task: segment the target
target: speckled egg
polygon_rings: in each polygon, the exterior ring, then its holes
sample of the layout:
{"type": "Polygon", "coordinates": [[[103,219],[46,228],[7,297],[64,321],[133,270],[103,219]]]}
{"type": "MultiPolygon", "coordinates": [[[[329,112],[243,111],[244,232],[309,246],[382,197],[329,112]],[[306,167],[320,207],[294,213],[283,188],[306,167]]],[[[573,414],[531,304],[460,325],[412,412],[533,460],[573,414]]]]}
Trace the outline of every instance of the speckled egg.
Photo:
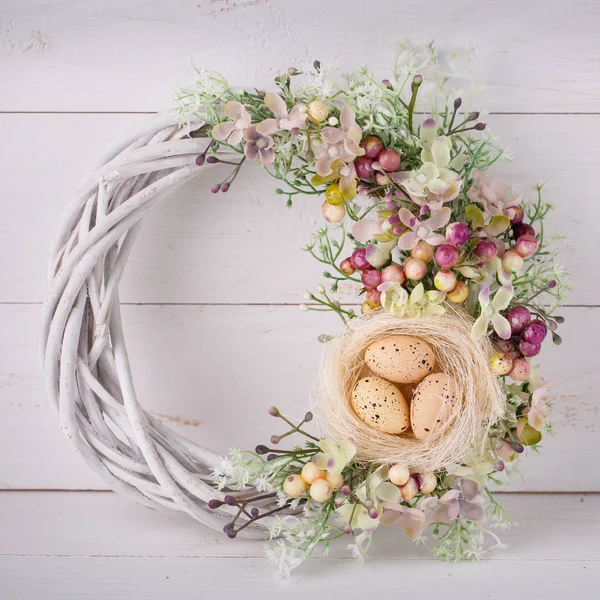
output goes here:
{"type": "Polygon", "coordinates": [[[410,416],[411,426],[415,437],[420,440],[424,440],[428,438],[436,427],[447,421],[453,410],[462,399],[462,393],[450,377],[443,373],[434,373],[426,377],[416,388],[411,403],[410,416]]]}
{"type": "Polygon", "coordinates": [[[433,350],[429,344],[419,338],[403,335],[393,335],[381,339],[369,345],[365,352],[365,362],[372,372],[385,379],[397,383],[417,383],[432,372],[436,362],[433,350]]]}
{"type": "Polygon", "coordinates": [[[389,434],[399,434],[405,432],[409,426],[409,410],[408,405],[401,391],[393,384],[379,377],[371,375],[360,379],[355,386],[352,394],[351,403],[353,408],[360,420],[370,427],[389,434]]]}

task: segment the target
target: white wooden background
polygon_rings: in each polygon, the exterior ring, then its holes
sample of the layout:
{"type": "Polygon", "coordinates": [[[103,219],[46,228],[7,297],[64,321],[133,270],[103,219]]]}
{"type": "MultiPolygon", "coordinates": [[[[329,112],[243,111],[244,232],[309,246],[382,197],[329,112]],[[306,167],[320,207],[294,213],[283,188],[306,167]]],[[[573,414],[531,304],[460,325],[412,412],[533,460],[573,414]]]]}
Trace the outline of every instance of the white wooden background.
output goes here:
{"type": "MultiPolygon", "coordinates": [[[[0,598],[212,598],[298,596],[313,593],[361,598],[372,589],[385,598],[411,588],[449,597],[475,597],[550,598],[589,593],[600,580],[600,398],[600,374],[596,343],[600,338],[600,210],[596,177],[600,160],[600,5],[593,0],[441,0],[417,1],[295,0],[0,0],[0,8],[0,390],[0,598]],[[263,86],[297,60],[335,61],[348,70],[365,63],[382,70],[393,61],[395,41],[409,37],[448,49],[460,44],[478,46],[481,79],[487,86],[479,105],[492,111],[488,123],[515,154],[516,161],[497,170],[522,188],[543,180],[548,198],[558,205],[550,224],[564,238],[562,260],[572,273],[574,289],[564,310],[563,347],[543,353],[544,375],[556,382],[555,438],[546,438],[542,454],[529,456],[522,481],[516,481],[504,499],[521,526],[504,535],[511,548],[494,552],[484,564],[448,565],[432,563],[423,549],[408,545],[391,527],[375,541],[372,561],[363,568],[341,559],[344,548],[331,559],[309,562],[290,583],[277,581],[261,558],[261,545],[227,539],[180,516],[153,513],[115,496],[78,459],[61,435],[46,403],[36,351],[39,320],[46,289],[46,254],[57,220],[81,174],[110,141],[151,112],[171,107],[173,86],[187,83],[190,59],[224,73],[232,84],[263,86]]],[[[299,250],[320,220],[319,202],[307,197],[288,212],[261,171],[248,169],[227,195],[209,195],[211,180],[195,181],[150,214],[121,286],[126,328],[139,392],[148,409],[192,437],[224,453],[231,445],[252,446],[272,432],[265,409],[271,402],[298,415],[304,411],[319,360],[317,334],[338,329],[335,319],[297,311],[303,289],[318,284],[321,268],[299,250]]]]}

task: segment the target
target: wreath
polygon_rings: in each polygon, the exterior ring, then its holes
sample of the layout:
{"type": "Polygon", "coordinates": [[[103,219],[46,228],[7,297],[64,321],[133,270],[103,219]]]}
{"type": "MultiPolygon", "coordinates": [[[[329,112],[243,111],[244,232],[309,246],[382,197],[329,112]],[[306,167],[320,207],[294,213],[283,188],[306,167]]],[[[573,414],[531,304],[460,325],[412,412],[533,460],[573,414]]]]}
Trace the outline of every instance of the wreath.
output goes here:
{"type": "Polygon", "coordinates": [[[487,537],[499,545],[494,529],[511,523],[491,489],[506,483],[528,448],[537,449],[544,432],[550,431],[548,389],[532,362],[546,340],[562,341],[556,331],[563,318],[554,314],[568,289],[553,244],[542,225],[551,206],[542,199],[542,185],[521,196],[488,170],[510,156],[456,89],[473,70],[472,56],[463,49],[441,57],[432,46],[401,45],[390,78],[382,80],[365,68],[347,75],[316,63],[281,74],[270,91],[233,89],[218,73],[196,68],[196,82],[178,92],[176,114],[157,114],[100,159],[78,191],[55,238],[50,261],[51,288],[44,321],[43,358],[48,393],[63,430],[91,467],[115,490],[149,506],[179,510],[233,538],[240,534],[269,539],[267,554],[285,575],[320,546],[325,552],[337,538],[350,538],[353,555],[364,557],[377,526],[397,521],[409,538],[420,541],[428,530],[437,541],[434,552],[439,559],[476,558],[483,554],[487,537]],[[294,421],[272,406],[268,410],[279,426],[270,440],[251,451],[235,450],[225,459],[177,434],[142,409],[133,385],[120,314],[118,285],[145,213],[165,196],[216,163],[232,167],[226,178],[212,186],[212,193],[227,193],[244,166],[255,163],[280,182],[276,192],[290,205],[317,196],[325,223],[303,249],[324,266],[325,284],[304,295],[303,312],[335,311],[345,326],[337,336],[321,335],[325,353],[313,400],[321,435],[312,429],[313,411],[294,421]],[[341,302],[340,292],[352,290],[363,298],[359,310],[341,302]],[[303,440],[285,449],[284,439],[300,436],[303,440]]]}

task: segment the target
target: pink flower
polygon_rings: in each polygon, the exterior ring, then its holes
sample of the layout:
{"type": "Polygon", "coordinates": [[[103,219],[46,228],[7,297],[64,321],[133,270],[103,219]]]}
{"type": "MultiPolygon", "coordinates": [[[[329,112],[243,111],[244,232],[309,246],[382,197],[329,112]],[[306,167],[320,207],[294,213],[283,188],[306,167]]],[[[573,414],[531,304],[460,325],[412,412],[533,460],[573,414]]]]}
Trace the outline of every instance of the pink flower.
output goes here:
{"type": "Polygon", "coordinates": [[[391,502],[383,501],[384,511],[380,519],[380,523],[390,524],[399,519],[406,534],[410,539],[414,539],[420,536],[423,532],[427,524],[425,514],[422,510],[391,502]]]}
{"type": "Polygon", "coordinates": [[[269,165],[273,163],[275,159],[275,155],[273,149],[274,142],[272,137],[268,135],[263,135],[256,131],[256,126],[250,126],[245,129],[243,135],[245,141],[244,152],[247,159],[252,160],[258,158],[263,165],[269,165]]]}
{"type": "Polygon", "coordinates": [[[247,110],[241,103],[234,101],[230,101],[225,104],[224,112],[230,120],[220,123],[214,126],[211,133],[214,139],[221,141],[227,140],[230,145],[237,145],[241,143],[243,135],[245,129],[250,126],[251,121],[251,117],[247,110]]]}
{"type": "Polygon", "coordinates": [[[548,411],[546,401],[548,392],[550,388],[551,384],[548,382],[533,391],[531,402],[531,407],[522,412],[527,416],[529,425],[538,431],[542,432],[548,411]]]}
{"type": "Polygon", "coordinates": [[[325,177],[333,173],[332,164],[338,160],[348,164],[352,162],[357,156],[362,156],[365,151],[359,146],[362,136],[362,131],[359,125],[355,121],[355,113],[348,105],[344,105],[341,110],[340,115],[340,128],[328,127],[323,128],[321,132],[321,145],[315,147],[317,158],[315,169],[318,175],[325,177]]]}
{"type": "Polygon", "coordinates": [[[352,227],[352,236],[359,242],[365,244],[374,239],[376,235],[383,233],[383,227],[384,219],[378,218],[370,218],[366,217],[354,223],[352,227]]]}
{"type": "Polygon", "coordinates": [[[421,239],[433,246],[441,245],[446,241],[444,236],[435,232],[435,230],[442,228],[449,222],[451,215],[451,208],[444,207],[433,213],[429,219],[422,221],[405,208],[400,209],[398,215],[403,224],[407,226],[410,230],[401,235],[398,241],[398,247],[402,250],[408,251],[413,249],[421,239]]]}
{"type": "Polygon", "coordinates": [[[463,478],[455,481],[454,485],[455,489],[449,491],[439,498],[432,496],[424,499],[420,505],[426,515],[428,523],[451,523],[455,521],[460,514],[465,518],[472,521],[478,521],[484,518],[484,512],[481,504],[475,502],[480,490],[478,485],[474,480],[463,478]]]}
{"type": "Polygon", "coordinates": [[[268,91],[265,96],[264,103],[269,108],[276,118],[267,119],[256,125],[256,130],[261,134],[272,134],[283,130],[292,131],[306,128],[306,124],[307,114],[301,112],[303,105],[295,105],[288,114],[287,106],[285,102],[277,92],[273,91],[268,91]]]}
{"type": "Polygon", "coordinates": [[[467,193],[468,198],[473,202],[481,204],[486,212],[491,216],[496,216],[503,215],[511,219],[515,216],[514,207],[518,206],[522,200],[522,196],[510,199],[507,198],[508,190],[507,186],[500,178],[493,178],[490,182],[482,171],[474,170],[473,173],[474,180],[470,188],[467,193]]]}

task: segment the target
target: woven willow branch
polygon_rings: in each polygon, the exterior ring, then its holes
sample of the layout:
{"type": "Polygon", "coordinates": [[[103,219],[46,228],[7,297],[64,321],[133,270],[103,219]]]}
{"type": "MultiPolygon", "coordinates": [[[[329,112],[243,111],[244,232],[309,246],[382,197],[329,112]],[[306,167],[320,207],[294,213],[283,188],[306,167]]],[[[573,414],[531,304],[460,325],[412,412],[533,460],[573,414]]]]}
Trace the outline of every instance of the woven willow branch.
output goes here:
{"type": "MultiPolygon", "coordinates": [[[[143,410],[136,396],[122,326],[118,286],[144,216],[159,201],[179,187],[205,171],[209,166],[198,167],[194,160],[206,147],[206,139],[189,138],[189,132],[200,127],[203,123],[192,123],[186,128],[179,127],[170,115],[160,114],[148,120],[131,136],[111,149],[96,165],[77,193],[64,218],[53,245],[50,260],[50,293],[45,312],[42,342],[42,357],[48,394],[63,431],[93,470],[114,490],[150,507],[184,511],[210,527],[221,529],[237,509],[226,505],[216,511],[207,508],[210,499],[223,500],[224,495],[212,486],[211,470],[222,460],[215,453],[182,437],[143,410]]],[[[264,529],[273,523],[266,518],[242,531],[250,537],[264,537],[264,529]]]]}

